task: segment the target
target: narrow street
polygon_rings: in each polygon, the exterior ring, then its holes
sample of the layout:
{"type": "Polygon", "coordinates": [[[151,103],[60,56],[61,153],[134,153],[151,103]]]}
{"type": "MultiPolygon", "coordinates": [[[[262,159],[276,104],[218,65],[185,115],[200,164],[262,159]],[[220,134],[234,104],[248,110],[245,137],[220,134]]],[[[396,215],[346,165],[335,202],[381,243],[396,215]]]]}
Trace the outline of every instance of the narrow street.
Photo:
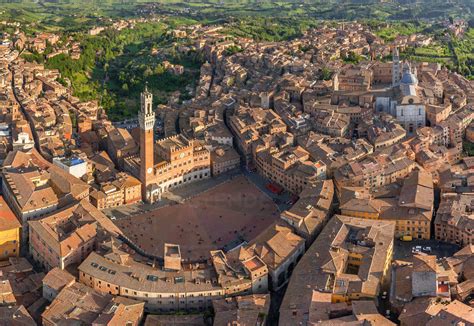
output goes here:
{"type": "MultiPolygon", "coordinates": [[[[13,69],[11,64],[8,66],[12,76],[11,84],[12,90],[14,97],[20,108],[20,112],[22,113],[23,117],[28,123],[30,127],[33,137],[33,139],[35,143],[35,147],[39,152],[39,143],[36,136],[35,135],[34,131],[34,127],[32,123],[27,117],[25,110],[20,100],[19,100],[17,92],[15,86],[15,74],[14,69],[13,69]]],[[[19,53],[18,57],[20,56],[23,50],[19,53]]],[[[11,62],[15,62],[16,58],[14,61],[11,62]]]]}

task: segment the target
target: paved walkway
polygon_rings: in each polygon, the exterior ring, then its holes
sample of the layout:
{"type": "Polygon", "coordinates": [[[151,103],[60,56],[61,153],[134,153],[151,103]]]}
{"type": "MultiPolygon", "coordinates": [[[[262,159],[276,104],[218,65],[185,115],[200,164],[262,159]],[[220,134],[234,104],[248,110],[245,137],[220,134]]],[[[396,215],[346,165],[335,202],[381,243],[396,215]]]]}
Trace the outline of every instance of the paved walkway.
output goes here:
{"type": "Polygon", "coordinates": [[[190,199],[198,195],[211,190],[219,185],[229,181],[241,174],[241,170],[233,171],[211,178],[202,180],[175,188],[170,191],[163,194],[162,199],[158,202],[151,204],[144,203],[142,202],[130,205],[106,209],[102,210],[104,214],[113,220],[120,219],[130,216],[141,214],[155,210],[159,208],[165,207],[176,204],[176,203],[181,204],[190,199]]]}
{"type": "Polygon", "coordinates": [[[242,172],[246,177],[264,193],[271,199],[272,199],[277,206],[281,212],[288,209],[292,206],[290,202],[292,195],[288,192],[284,191],[283,193],[279,195],[272,192],[266,187],[271,181],[263,177],[259,174],[255,172],[250,172],[244,169],[243,168],[242,172]]]}
{"type": "Polygon", "coordinates": [[[104,214],[110,218],[115,219],[120,219],[128,216],[140,214],[148,212],[171,205],[184,203],[185,201],[193,198],[198,195],[211,190],[223,183],[231,180],[237,176],[243,175],[276,204],[278,208],[281,212],[291,207],[290,201],[292,196],[289,192],[284,192],[280,195],[274,193],[267,189],[267,185],[270,181],[255,172],[250,172],[244,169],[227,172],[216,177],[213,177],[202,180],[176,188],[162,195],[161,201],[152,204],[140,203],[115,208],[111,208],[103,210],[104,214]]]}
{"type": "Polygon", "coordinates": [[[227,182],[231,180],[235,177],[241,174],[241,170],[231,171],[227,173],[214,177],[202,180],[192,183],[173,189],[167,194],[162,195],[167,199],[169,195],[172,198],[181,198],[187,200],[192,198],[202,193],[210,190],[225,182],[227,182]]]}

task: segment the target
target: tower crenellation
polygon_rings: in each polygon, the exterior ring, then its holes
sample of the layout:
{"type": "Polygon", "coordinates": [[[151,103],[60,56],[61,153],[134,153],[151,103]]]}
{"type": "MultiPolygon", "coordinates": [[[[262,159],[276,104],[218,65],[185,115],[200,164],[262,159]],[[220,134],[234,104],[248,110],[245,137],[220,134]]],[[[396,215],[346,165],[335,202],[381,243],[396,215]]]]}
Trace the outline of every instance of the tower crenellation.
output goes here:
{"type": "Polygon", "coordinates": [[[153,101],[153,95],[149,92],[147,87],[145,87],[145,91],[141,93],[141,103],[139,115],[139,120],[140,128],[145,130],[149,130],[153,129],[155,121],[155,114],[152,107],[153,101]]]}

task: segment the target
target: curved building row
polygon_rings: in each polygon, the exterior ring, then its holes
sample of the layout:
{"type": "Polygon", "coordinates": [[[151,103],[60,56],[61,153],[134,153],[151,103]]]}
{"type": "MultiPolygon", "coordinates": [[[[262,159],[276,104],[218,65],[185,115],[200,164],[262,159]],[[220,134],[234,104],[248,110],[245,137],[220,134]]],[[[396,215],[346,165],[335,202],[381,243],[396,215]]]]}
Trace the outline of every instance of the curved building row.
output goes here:
{"type": "Polygon", "coordinates": [[[150,312],[173,312],[182,310],[191,311],[199,311],[209,309],[212,305],[212,300],[222,298],[231,294],[240,294],[265,293],[267,289],[267,281],[268,271],[264,263],[255,256],[243,261],[228,262],[222,253],[214,253],[214,264],[197,264],[186,266],[169,266],[166,262],[163,268],[135,260],[131,255],[121,249],[115,243],[109,243],[102,251],[92,252],[82,263],[78,268],[80,282],[98,291],[121,296],[145,302],[145,309],[150,312]]]}
{"type": "Polygon", "coordinates": [[[181,258],[179,245],[165,244],[163,264],[145,258],[129,248],[126,244],[113,238],[98,245],[96,251],[91,252],[78,267],[80,282],[98,291],[145,302],[145,309],[149,312],[203,311],[211,307],[213,300],[229,296],[267,293],[270,288],[276,289],[285,284],[296,262],[303,255],[305,243],[304,239],[293,233],[290,228],[276,222],[249,243],[226,252],[219,250],[210,251],[210,260],[203,263],[184,264],[181,258]]]}

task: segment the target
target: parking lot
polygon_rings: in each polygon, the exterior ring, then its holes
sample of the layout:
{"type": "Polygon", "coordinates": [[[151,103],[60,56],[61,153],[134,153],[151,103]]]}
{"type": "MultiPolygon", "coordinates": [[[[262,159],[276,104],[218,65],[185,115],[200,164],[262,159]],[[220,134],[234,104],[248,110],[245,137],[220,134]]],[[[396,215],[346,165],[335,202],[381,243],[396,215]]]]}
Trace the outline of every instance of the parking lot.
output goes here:
{"type": "Polygon", "coordinates": [[[461,248],[459,246],[447,243],[440,242],[433,240],[419,240],[405,241],[395,240],[394,255],[394,259],[405,260],[410,260],[413,255],[412,249],[417,247],[421,247],[420,251],[431,255],[435,255],[439,258],[448,257],[452,256],[452,255],[461,248]],[[431,250],[423,250],[428,248],[431,250]]]}

